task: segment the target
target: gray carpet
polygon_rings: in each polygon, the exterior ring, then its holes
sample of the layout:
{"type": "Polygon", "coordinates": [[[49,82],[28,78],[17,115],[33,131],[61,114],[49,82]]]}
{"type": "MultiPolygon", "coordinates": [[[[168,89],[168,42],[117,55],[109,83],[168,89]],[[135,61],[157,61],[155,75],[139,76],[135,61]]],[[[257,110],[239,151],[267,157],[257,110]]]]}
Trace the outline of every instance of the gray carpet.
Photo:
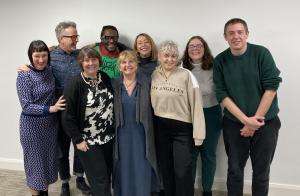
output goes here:
{"type": "MultiPolygon", "coordinates": [[[[0,196],[30,196],[29,190],[26,186],[26,185],[24,173],[23,171],[1,170],[0,168],[0,196]]],[[[49,188],[49,195],[52,196],[59,196],[60,186],[60,181],[59,181],[54,184],[52,184],[49,188]]],[[[75,185],[74,178],[72,178],[70,183],[71,193],[72,196],[84,196],[81,192],[76,189],[75,185]]],[[[227,194],[224,192],[218,191],[214,191],[213,196],[224,196],[227,194]]],[[[200,196],[201,194],[199,190],[196,190],[195,196],[200,196]]]]}

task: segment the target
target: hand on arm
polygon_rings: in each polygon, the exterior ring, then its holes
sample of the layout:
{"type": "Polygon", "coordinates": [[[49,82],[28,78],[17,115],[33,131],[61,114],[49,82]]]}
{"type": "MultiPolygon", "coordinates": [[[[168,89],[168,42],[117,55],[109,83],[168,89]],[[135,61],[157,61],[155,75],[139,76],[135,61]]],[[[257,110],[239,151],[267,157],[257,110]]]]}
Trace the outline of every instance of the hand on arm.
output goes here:
{"type": "Polygon", "coordinates": [[[21,65],[17,68],[17,72],[28,72],[30,70],[27,64],[23,64],[25,65],[21,65]]]}
{"type": "Polygon", "coordinates": [[[50,53],[51,52],[54,50],[59,48],[59,46],[50,46],[49,49],[50,53]]]}
{"type": "Polygon", "coordinates": [[[65,110],[65,104],[66,106],[65,101],[65,100],[62,95],[55,104],[56,105],[50,106],[49,111],[50,113],[54,113],[60,111],[65,110]]]}
{"type": "Polygon", "coordinates": [[[227,108],[228,111],[232,114],[246,126],[251,129],[256,130],[260,128],[260,127],[264,125],[264,117],[263,117],[256,115],[252,117],[247,117],[236,105],[229,97],[225,97],[222,102],[222,105],[227,108]]]}
{"type": "MultiPolygon", "coordinates": [[[[264,117],[267,112],[269,109],[276,94],[276,91],[272,90],[266,90],[265,93],[264,93],[258,108],[256,112],[255,116],[251,117],[251,118],[259,121],[264,122],[264,117]]],[[[248,137],[252,137],[254,134],[255,133],[255,129],[251,129],[251,128],[245,125],[241,130],[241,136],[248,137]]]]}
{"type": "Polygon", "coordinates": [[[252,129],[245,125],[240,131],[241,131],[240,135],[244,137],[252,137],[254,135],[255,131],[256,130],[252,129]]]}

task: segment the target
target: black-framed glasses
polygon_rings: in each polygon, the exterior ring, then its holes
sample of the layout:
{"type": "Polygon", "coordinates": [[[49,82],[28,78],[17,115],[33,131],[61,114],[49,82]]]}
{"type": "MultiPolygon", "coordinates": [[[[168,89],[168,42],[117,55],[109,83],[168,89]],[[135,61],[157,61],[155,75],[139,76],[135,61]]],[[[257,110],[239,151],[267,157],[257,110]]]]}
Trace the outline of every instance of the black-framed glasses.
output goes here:
{"type": "Polygon", "coordinates": [[[106,41],[108,41],[112,39],[114,41],[118,41],[119,36],[103,36],[100,38],[106,41]]]}
{"type": "Polygon", "coordinates": [[[63,37],[69,38],[73,40],[71,41],[75,41],[78,40],[80,36],[78,35],[63,35],[63,37]]]}
{"type": "Polygon", "coordinates": [[[190,45],[189,44],[188,49],[192,50],[195,49],[200,49],[204,47],[202,44],[198,44],[196,45],[190,45]]]}

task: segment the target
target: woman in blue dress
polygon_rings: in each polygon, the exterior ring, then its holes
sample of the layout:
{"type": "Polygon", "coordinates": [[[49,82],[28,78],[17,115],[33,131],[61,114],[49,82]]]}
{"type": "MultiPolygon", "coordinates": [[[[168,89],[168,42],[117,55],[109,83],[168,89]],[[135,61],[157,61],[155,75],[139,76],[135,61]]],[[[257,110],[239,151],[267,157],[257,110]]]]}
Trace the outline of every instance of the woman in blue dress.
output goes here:
{"type": "Polygon", "coordinates": [[[122,75],[114,84],[115,90],[114,106],[115,110],[116,130],[116,141],[114,158],[115,162],[114,189],[115,196],[149,196],[157,192],[159,188],[154,140],[152,117],[152,112],[150,100],[150,78],[140,73],[137,74],[137,68],[138,62],[135,53],[131,51],[123,51],[120,55],[118,61],[122,75]]]}
{"type": "Polygon", "coordinates": [[[48,186],[57,180],[57,173],[58,173],[56,160],[57,132],[57,122],[55,113],[65,108],[64,99],[61,97],[55,104],[54,89],[54,80],[51,69],[48,64],[50,61],[50,57],[48,47],[43,41],[38,40],[31,42],[28,51],[28,56],[32,65],[27,66],[31,69],[27,72],[19,72],[17,79],[17,91],[22,110],[20,118],[20,139],[23,150],[24,159],[24,163],[27,185],[33,195],[48,195],[48,186]]]}

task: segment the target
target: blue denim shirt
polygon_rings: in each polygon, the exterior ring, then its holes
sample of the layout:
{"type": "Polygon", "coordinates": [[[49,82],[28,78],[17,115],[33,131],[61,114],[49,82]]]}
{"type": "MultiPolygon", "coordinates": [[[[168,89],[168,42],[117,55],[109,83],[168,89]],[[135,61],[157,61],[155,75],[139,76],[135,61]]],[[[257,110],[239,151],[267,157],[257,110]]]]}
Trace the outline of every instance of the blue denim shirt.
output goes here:
{"type": "Polygon", "coordinates": [[[61,49],[59,48],[58,48],[50,52],[51,60],[51,64],[50,62],[55,80],[56,95],[59,96],[62,94],[64,88],[68,83],[72,77],[78,75],[82,70],[81,66],[79,65],[77,61],[77,57],[79,53],[79,50],[75,50],[75,51],[69,54],[61,49]]]}

